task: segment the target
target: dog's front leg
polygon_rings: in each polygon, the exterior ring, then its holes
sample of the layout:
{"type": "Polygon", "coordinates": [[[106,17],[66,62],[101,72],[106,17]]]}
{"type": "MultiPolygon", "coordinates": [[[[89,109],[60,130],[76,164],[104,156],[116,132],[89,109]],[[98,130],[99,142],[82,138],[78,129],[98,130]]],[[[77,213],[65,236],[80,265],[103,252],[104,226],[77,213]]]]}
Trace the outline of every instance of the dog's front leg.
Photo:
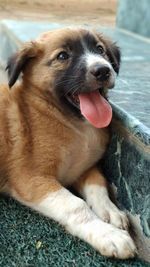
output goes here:
{"type": "Polygon", "coordinates": [[[19,183],[17,183],[15,188],[12,190],[13,196],[21,202],[38,211],[46,216],[51,218],[62,224],[71,234],[76,236],[82,239],[90,244],[102,254],[108,256],[112,256],[124,259],[129,257],[133,257],[135,253],[135,248],[134,244],[132,240],[126,231],[118,229],[113,226],[102,221],[93,213],[84,200],[75,196],[69,191],[60,185],[54,178],[44,179],[44,177],[34,177],[25,185],[22,184],[20,188],[18,187],[19,183]]]}
{"type": "Polygon", "coordinates": [[[110,199],[109,196],[107,188],[107,183],[105,178],[101,171],[100,171],[95,167],[94,167],[89,170],[74,184],[75,188],[81,195],[86,201],[88,205],[89,205],[96,215],[104,221],[110,223],[119,228],[128,230],[128,221],[127,217],[124,212],[120,211],[110,199]]]}

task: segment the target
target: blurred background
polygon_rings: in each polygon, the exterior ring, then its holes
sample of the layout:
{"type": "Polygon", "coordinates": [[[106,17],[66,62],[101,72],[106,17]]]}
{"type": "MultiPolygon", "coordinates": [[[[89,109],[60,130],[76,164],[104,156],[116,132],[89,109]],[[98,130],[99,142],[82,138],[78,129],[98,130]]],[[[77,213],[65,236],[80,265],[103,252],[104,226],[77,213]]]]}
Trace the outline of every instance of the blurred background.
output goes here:
{"type": "Polygon", "coordinates": [[[34,20],[38,21],[42,20],[51,21],[58,21],[78,23],[85,23],[90,20],[90,23],[98,23],[108,25],[115,25],[115,17],[117,2],[117,0],[58,0],[57,1],[51,0],[43,0],[45,1],[37,0],[0,0],[0,19],[8,18],[11,19],[34,20]]]}

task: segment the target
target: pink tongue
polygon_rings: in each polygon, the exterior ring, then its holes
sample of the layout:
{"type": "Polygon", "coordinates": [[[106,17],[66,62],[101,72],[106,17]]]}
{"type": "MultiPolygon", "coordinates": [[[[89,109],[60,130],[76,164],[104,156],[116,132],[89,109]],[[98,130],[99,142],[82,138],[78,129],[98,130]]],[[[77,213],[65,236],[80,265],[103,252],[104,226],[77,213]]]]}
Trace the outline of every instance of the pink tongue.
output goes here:
{"type": "Polygon", "coordinates": [[[97,91],[86,93],[79,94],[80,105],[80,109],[82,114],[91,124],[97,128],[102,128],[108,126],[111,121],[112,117],[112,109],[110,105],[105,99],[99,92],[98,89],[97,91]]]}

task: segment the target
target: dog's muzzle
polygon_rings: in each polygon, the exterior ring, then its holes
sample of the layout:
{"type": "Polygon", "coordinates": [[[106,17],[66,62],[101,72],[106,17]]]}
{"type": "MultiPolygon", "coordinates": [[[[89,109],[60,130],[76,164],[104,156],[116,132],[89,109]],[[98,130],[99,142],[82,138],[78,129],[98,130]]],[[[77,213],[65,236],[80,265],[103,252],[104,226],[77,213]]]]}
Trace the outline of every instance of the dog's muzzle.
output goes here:
{"type": "Polygon", "coordinates": [[[107,65],[95,64],[96,65],[92,65],[89,69],[89,72],[93,75],[96,80],[102,82],[108,80],[111,74],[111,70],[110,69],[107,65]]]}

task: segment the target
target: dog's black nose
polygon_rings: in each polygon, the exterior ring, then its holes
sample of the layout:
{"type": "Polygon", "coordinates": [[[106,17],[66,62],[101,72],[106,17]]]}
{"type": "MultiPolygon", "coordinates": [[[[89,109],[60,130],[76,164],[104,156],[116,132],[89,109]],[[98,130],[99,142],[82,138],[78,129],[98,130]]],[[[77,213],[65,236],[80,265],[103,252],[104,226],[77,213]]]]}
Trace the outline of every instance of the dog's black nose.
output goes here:
{"type": "Polygon", "coordinates": [[[108,66],[104,65],[101,65],[97,64],[93,66],[92,66],[90,70],[90,73],[97,79],[95,80],[102,81],[103,81],[109,78],[110,74],[110,68],[108,66]]]}

